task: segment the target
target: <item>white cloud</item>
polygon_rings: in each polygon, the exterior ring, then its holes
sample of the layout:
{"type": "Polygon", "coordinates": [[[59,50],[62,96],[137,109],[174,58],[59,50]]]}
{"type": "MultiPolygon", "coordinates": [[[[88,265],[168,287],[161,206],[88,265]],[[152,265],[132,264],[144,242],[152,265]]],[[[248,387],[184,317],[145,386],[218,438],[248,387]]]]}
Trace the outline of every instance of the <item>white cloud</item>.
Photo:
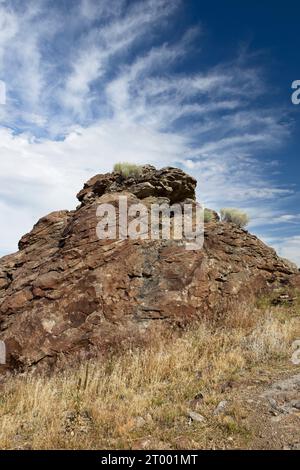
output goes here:
{"type": "Polygon", "coordinates": [[[300,270],[300,235],[295,235],[297,236],[286,237],[280,240],[270,240],[270,241],[281,257],[294,261],[298,266],[300,270]]]}
{"type": "MultiPolygon", "coordinates": [[[[1,5],[3,27],[0,31],[0,77],[9,83],[8,105],[0,108],[0,119],[3,125],[0,135],[0,219],[7,221],[1,237],[2,251],[14,250],[18,239],[39,217],[52,210],[75,207],[75,193],[92,174],[110,170],[115,162],[122,160],[161,165],[180,165],[198,178],[200,199],[215,209],[234,203],[254,213],[258,202],[267,222],[273,218],[274,210],[265,201],[273,201],[292,192],[289,188],[277,187],[269,178],[265,168],[254,155],[261,150],[277,148],[289,134],[290,130],[280,119],[280,114],[273,109],[257,107],[254,100],[266,92],[259,70],[238,60],[206,69],[199,64],[198,70],[192,73],[174,71],[191,53],[195,53],[193,42],[201,27],[191,28],[177,42],[158,40],[161,30],[166,31],[181,2],[162,0],[149,0],[132,4],[129,8],[120,0],[109,3],[105,1],[83,0],[69,15],[70,21],[63,20],[55,8],[45,10],[43,1],[30,2],[22,10],[1,5]],[[16,135],[9,127],[22,129],[16,135]]],[[[285,225],[296,221],[278,209],[278,216],[285,225]]],[[[253,220],[253,226],[261,224],[259,220],[253,220]]]]}
{"type": "Polygon", "coordinates": [[[80,9],[81,15],[89,20],[94,20],[98,18],[105,19],[120,15],[125,5],[125,0],[111,0],[108,2],[100,2],[96,0],[81,0],[80,9]]]}

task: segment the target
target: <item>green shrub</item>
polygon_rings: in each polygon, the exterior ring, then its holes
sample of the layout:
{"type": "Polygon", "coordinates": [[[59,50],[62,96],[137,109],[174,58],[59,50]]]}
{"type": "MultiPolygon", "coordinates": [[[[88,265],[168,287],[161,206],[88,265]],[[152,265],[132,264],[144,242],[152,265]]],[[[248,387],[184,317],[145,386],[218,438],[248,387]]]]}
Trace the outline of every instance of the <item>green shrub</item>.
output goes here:
{"type": "Polygon", "coordinates": [[[125,162],[120,162],[115,164],[113,170],[115,173],[119,173],[123,175],[124,177],[137,176],[141,173],[142,167],[142,166],[125,162]]]}
{"type": "Polygon", "coordinates": [[[221,216],[221,220],[224,222],[229,222],[235,224],[240,227],[243,228],[249,223],[249,219],[248,215],[244,212],[238,209],[232,208],[222,208],[220,212],[221,216]]]}
{"type": "Polygon", "coordinates": [[[210,210],[206,208],[204,210],[204,223],[208,223],[212,221],[213,217],[213,216],[210,210]]]}

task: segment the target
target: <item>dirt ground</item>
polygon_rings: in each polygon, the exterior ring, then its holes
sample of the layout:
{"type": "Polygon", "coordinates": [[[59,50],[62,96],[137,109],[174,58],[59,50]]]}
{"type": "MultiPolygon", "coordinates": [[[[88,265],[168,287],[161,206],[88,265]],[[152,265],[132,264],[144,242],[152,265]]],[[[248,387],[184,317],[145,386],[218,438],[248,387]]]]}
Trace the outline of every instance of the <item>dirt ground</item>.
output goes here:
{"type": "Polygon", "coordinates": [[[300,450],[300,366],[288,366],[284,363],[278,370],[274,369],[267,370],[263,369],[254,374],[253,379],[239,382],[236,387],[234,385],[226,397],[229,403],[233,403],[240,411],[241,418],[243,425],[249,432],[246,437],[238,438],[236,442],[234,438],[231,445],[226,445],[227,448],[237,448],[258,449],[267,450],[271,449],[300,450]]]}

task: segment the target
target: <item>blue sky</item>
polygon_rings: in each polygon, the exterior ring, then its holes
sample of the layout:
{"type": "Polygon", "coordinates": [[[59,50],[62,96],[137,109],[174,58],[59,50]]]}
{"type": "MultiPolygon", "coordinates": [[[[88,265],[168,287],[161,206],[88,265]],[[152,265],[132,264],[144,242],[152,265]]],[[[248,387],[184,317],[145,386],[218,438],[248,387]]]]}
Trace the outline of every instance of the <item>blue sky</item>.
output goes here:
{"type": "Polygon", "coordinates": [[[0,255],[15,251],[18,239],[42,216],[51,211],[76,207],[75,195],[87,179],[96,173],[110,171],[115,162],[124,160],[140,163],[151,163],[159,167],[169,165],[180,166],[198,179],[198,199],[207,206],[217,210],[226,206],[235,206],[246,210],[252,218],[249,229],[278,250],[279,254],[300,264],[300,194],[299,179],[300,107],[291,103],[292,82],[300,78],[299,54],[300,48],[299,17],[300,5],[297,1],[274,2],[270,0],[256,1],[145,0],[141,1],[105,0],[27,0],[0,0],[0,78],[6,85],[6,105],[0,105],[0,213],[1,226],[0,255]]]}

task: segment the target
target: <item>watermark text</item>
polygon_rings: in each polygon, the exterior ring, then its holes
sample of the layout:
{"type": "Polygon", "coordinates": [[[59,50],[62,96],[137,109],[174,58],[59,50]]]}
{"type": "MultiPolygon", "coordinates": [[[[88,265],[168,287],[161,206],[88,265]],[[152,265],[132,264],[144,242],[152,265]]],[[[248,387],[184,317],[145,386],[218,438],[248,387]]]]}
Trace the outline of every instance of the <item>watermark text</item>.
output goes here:
{"type": "Polygon", "coordinates": [[[170,205],[166,203],[160,204],[154,203],[147,207],[144,203],[128,204],[127,196],[119,196],[117,208],[114,204],[108,203],[103,203],[98,206],[96,215],[99,220],[96,230],[98,239],[123,240],[129,238],[133,240],[139,239],[146,240],[178,240],[184,242],[186,250],[198,250],[203,247],[204,237],[204,209],[199,203],[187,204],[176,204],[170,205]]]}
{"type": "Polygon", "coordinates": [[[294,80],[292,84],[292,89],[295,90],[292,95],[291,98],[293,104],[295,105],[299,105],[300,103],[300,80],[294,80]]]}
{"type": "Polygon", "coordinates": [[[4,83],[1,79],[0,81],[0,105],[5,105],[6,103],[6,88],[5,81],[4,83]]]}

